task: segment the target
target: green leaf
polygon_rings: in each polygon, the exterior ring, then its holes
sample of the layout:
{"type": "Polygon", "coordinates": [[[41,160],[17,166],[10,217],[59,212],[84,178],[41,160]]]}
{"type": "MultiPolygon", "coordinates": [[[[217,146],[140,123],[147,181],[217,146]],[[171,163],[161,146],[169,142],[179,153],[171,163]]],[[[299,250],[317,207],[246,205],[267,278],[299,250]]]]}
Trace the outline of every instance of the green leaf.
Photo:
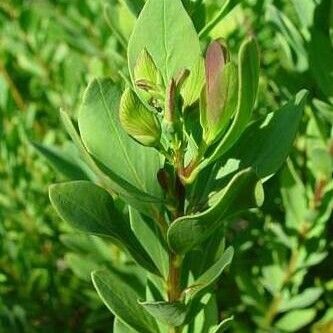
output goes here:
{"type": "Polygon", "coordinates": [[[225,16],[239,3],[239,0],[227,0],[225,1],[224,1],[223,5],[219,11],[214,17],[212,20],[207,23],[203,29],[202,29],[199,34],[201,40],[202,39],[206,38],[216,25],[220,23],[225,16]]]}
{"type": "Polygon", "coordinates": [[[197,62],[201,54],[199,40],[194,27],[180,0],[148,0],[145,5],[138,19],[129,42],[128,52],[129,68],[132,78],[135,65],[141,52],[146,49],[152,57],[163,77],[165,85],[181,70],[186,69],[191,69],[197,62]]]}
{"type": "Polygon", "coordinates": [[[255,102],[258,88],[259,76],[259,57],[257,44],[253,38],[251,38],[242,44],[239,53],[239,72],[238,76],[239,85],[237,110],[233,121],[229,129],[223,139],[218,145],[213,154],[209,158],[208,164],[216,160],[232,147],[244,130],[251,118],[252,112],[255,102]]]}
{"type": "Polygon", "coordinates": [[[286,223],[289,228],[296,230],[304,223],[307,214],[308,208],[306,190],[291,162],[288,162],[287,166],[283,170],[281,177],[281,191],[283,202],[285,208],[286,214],[286,223]]]}
{"type": "Polygon", "coordinates": [[[118,194],[129,204],[146,215],[156,217],[159,215],[158,209],[161,202],[160,200],[140,190],[115,174],[108,170],[107,175],[100,168],[96,162],[86,150],[79,136],[71,119],[66,112],[62,111],[60,113],[64,125],[68,133],[72,139],[75,145],[78,149],[82,158],[97,177],[100,184],[106,189],[111,192],[114,192],[118,194]]]}
{"type": "Polygon", "coordinates": [[[184,107],[192,106],[199,98],[203,88],[205,80],[204,62],[202,58],[200,57],[197,62],[190,70],[190,74],[181,87],[181,93],[183,100],[184,107]]]}
{"type": "Polygon", "coordinates": [[[197,303],[195,299],[192,303],[191,301],[190,312],[188,315],[188,317],[193,320],[188,323],[186,333],[196,333],[209,332],[210,328],[218,324],[218,311],[216,297],[213,293],[207,293],[199,300],[201,301],[197,303]]]}
{"type": "Polygon", "coordinates": [[[193,170],[190,177],[184,180],[188,183],[192,183],[200,171],[217,160],[231,148],[239,138],[245,129],[251,117],[256,98],[258,88],[259,76],[259,58],[258,49],[254,38],[250,38],[242,44],[239,53],[238,78],[238,100],[236,113],[229,128],[221,141],[216,146],[212,152],[193,170]]]}
{"type": "Polygon", "coordinates": [[[279,292],[282,288],[285,280],[285,269],[279,265],[274,263],[269,265],[262,267],[262,277],[261,282],[264,287],[268,290],[271,295],[275,295],[279,293],[279,292]]]}
{"type": "Polygon", "coordinates": [[[333,66],[332,59],[333,45],[330,36],[325,32],[321,30],[317,29],[317,26],[312,29],[311,42],[310,40],[309,49],[310,69],[314,77],[319,88],[326,97],[330,99],[331,102],[333,102],[333,82],[332,84],[333,66]],[[317,55],[320,54],[320,57],[317,55]]]}
{"type": "Polygon", "coordinates": [[[278,223],[270,223],[268,226],[268,228],[274,235],[275,240],[280,243],[287,248],[292,249],[294,244],[293,243],[293,238],[286,234],[285,230],[284,229],[282,225],[277,222],[278,223]]]}
{"type": "Polygon", "coordinates": [[[312,26],[313,20],[313,16],[316,5],[316,2],[313,0],[306,1],[300,0],[292,0],[292,2],[298,15],[299,19],[304,27],[308,28],[312,26]]]}
{"type": "Polygon", "coordinates": [[[187,289],[186,294],[192,298],[198,293],[205,288],[209,286],[215,282],[222,273],[226,267],[231,264],[234,253],[233,247],[229,247],[215,263],[207,270],[196,280],[187,289]]]}
{"type": "Polygon", "coordinates": [[[321,1],[316,7],[314,18],[314,24],[311,30],[311,37],[308,48],[308,52],[310,64],[310,69],[312,74],[315,79],[318,86],[322,93],[333,103],[333,85],[332,81],[333,71],[332,55],[333,51],[332,34],[330,33],[332,30],[332,23],[330,27],[332,20],[332,6],[330,1],[321,1]]]}
{"type": "Polygon", "coordinates": [[[267,11],[266,17],[268,22],[272,22],[277,28],[283,37],[293,49],[297,57],[297,61],[295,65],[300,72],[305,71],[308,67],[308,57],[307,52],[304,45],[305,43],[302,36],[299,31],[299,28],[294,25],[285,14],[272,5],[269,5],[267,11]]]}
{"type": "Polygon", "coordinates": [[[178,218],[170,225],[168,232],[168,241],[171,248],[178,253],[184,253],[188,251],[198,244],[202,242],[215,232],[223,223],[224,219],[234,214],[241,209],[252,208],[261,203],[262,199],[258,195],[258,179],[254,172],[250,170],[244,170],[233,177],[227,187],[216,194],[215,204],[206,211],[178,218]],[[246,193],[243,198],[240,194],[246,193]]]}
{"type": "Polygon", "coordinates": [[[314,309],[305,309],[301,310],[297,310],[289,312],[276,322],[276,327],[279,329],[286,332],[294,332],[311,323],[312,322],[316,315],[316,310],[314,309]]]}
{"type": "Polygon", "coordinates": [[[136,262],[154,274],[159,274],[158,270],[146,252],[133,234],[128,223],[116,208],[110,194],[100,187],[88,181],[77,181],[67,183],[52,185],[49,191],[51,203],[60,217],[80,231],[95,235],[111,237],[115,241],[122,247],[127,250],[136,262]]]}
{"type": "Polygon", "coordinates": [[[139,304],[143,306],[153,317],[160,321],[172,326],[181,326],[184,322],[186,318],[187,313],[187,309],[185,305],[181,302],[171,303],[161,301],[159,302],[140,302],[139,304]]]}
{"type": "Polygon", "coordinates": [[[286,159],[295,139],[302,116],[307,94],[307,91],[301,91],[295,98],[295,99],[277,111],[269,114],[264,120],[260,120],[251,124],[243,134],[235,146],[228,152],[227,157],[233,158],[240,161],[240,168],[243,169],[250,167],[254,170],[261,179],[268,177],[275,173],[281,166],[286,159]]]}
{"type": "Polygon", "coordinates": [[[322,115],[325,119],[333,125],[333,105],[331,104],[326,103],[318,99],[313,99],[313,101],[312,101],[315,107],[322,115]]]}
{"type": "Polygon", "coordinates": [[[222,333],[226,331],[230,326],[234,319],[233,317],[230,317],[226,319],[222,321],[222,322],[215,326],[210,329],[209,333],[222,333]]]}
{"type": "Polygon", "coordinates": [[[307,307],[311,305],[319,299],[323,292],[322,288],[314,287],[313,288],[309,288],[305,290],[301,293],[295,296],[288,299],[285,299],[282,303],[279,308],[279,312],[286,312],[294,309],[303,308],[307,307]]]}
{"type": "Polygon", "coordinates": [[[78,120],[79,127],[82,140],[89,152],[115,174],[137,188],[141,191],[157,197],[161,197],[161,191],[156,179],[157,172],[161,166],[161,158],[158,152],[152,148],[144,147],[131,139],[121,127],[118,114],[119,110],[120,94],[119,90],[111,80],[107,79],[91,81],[85,93],[82,106],[79,113],[78,120]]]}
{"type": "Polygon", "coordinates": [[[104,15],[105,19],[109,26],[112,31],[112,32],[124,49],[128,48],[127,47],[127,41],[119,25],[119,12],[115,9],[114,5],[112,8],[110,5],[106,4],[104,8],[104,15]]]}
{"type": "Polygon", "coordinates": [[[139,332],[135,330],[124,323],[118,318],[116,317],[114,321],[113,332],[114,333],[137,333],[139,332]]]}
{"type": "Polygon", "coordinates": [[[157,267],[164,277],[167,277],[169,265],[168,260],[167,245],[164,240],[158,225],[157,226],[157,222],[150,219],[142,215],[137,211],[129,207],[129,211],[131,227],[141,244],[145,249],[150,256],[157,267]]]}
{"type": "Polygon", "coordinates": [[[153,89],[157,89],[158,86],[162,84],[162,79],[160,74],[151,56],[147,50],[143,49],[138,58],[136,64],[134,68],[134,77],[136,85],[140,85],[141,82],[148,85],[147,90],[153,89]]]}
{"type": "Polygon", "coordinates": [[[137,141],[141,144],[145,146],[158,146],[160,142],[161,131],[161,127],[159,121],[157,117],[152,111],[148,110],[136,95],[135,92],[128,88],[127,88],[123,94],[121,99],[119,115],[121,124],[124,130],[137,141]]]}
{"type": "Polygon", "coordinates": [[[96,271],[92,273],[92,281],[99,295],[110,311],[124,323],[134,329],[139,333],[158,333],[159,331],[157,324],[154,318],[148,313],[138,304],[137,300],[139,296],[133,287],[117,275],[110,271],[96,271]]]}
{"type": "Polygon", "coordinates": [[[33,147],[37,150],[38,153],[47,159],[47,160],[55,170],[62,174],[71,180],[87,180],[88,178],[86,173],[80,164],[82,162],[72,154],[70,154],[56,147],[47,145],[43,145],[36,143],[32,143],[33,147]]]}
{"type": "Polygon", "coordinates": [[[330,179],[332,175],[333,165],[333,159],[330,153],[327,148],[317,147],[310,150],[309,155],[309,164],[311,164],[312,171],[317,179],[324,179],[328,180],[330,179]]]}

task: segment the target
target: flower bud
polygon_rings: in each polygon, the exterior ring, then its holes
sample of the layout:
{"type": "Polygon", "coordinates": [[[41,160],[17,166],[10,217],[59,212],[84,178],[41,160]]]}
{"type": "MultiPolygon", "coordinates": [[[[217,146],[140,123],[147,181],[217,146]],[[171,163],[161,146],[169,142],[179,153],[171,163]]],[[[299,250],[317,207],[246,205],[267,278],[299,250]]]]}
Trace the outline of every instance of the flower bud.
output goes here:
{"type": "Polygon", "coordinates": [[[237,107],[238,87],[237,69],[235,65],[229,61],[229,56],[225,46],[214,40],[208,48],[205,61],[206,84],[202,92],[200,110],[201,124],[203,128],[203,136],[206,143],[211,144],[218,139],[226,128],[237,107]]]}
{"type": "Polygon", "coordinates": [[[120,110],[119,115],[121,124],[125,131],[137,141],[143,145],[148,146],[155,146],[159,144],[161,133],[161,129],[159,121],[156,115],[145,107],[140,100],[136,95],[131,89],[126,89],[122,96],[120,103],[120,110]]]}

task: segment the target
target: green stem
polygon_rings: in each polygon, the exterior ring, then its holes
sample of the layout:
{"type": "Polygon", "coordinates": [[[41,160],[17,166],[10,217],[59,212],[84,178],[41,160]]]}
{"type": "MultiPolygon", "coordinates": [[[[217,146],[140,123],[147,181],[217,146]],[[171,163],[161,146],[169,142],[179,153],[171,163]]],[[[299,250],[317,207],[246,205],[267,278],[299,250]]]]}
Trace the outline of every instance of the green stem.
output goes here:
{"type": "MultiPolygon", "coordinates": [[[[182,293],[180,282],[181,276],[182,257],[173,252],[170,248],[169,253],[169,271],[167,283],[167,287],[168,301],[172,303],[181,301],[182,293]]],[[[180,180],[180,177],[184,170],[184,155],[181,150],[176,152],[175,157],[174,163],[175,167],[175,176],[174,193],[176,201],[178,202],[177,207],[173,213],[172,219],[173,221],[184,214],[185,194],[185,189],[183,185],[180,180]]],[[[181,327],[170,326],[168,333],[182,333],[182,327],[181,327]]]]}
{"type": "MultiPolygon", "coordinates": [[[[171,303],[177,302],[181,300],[182,292],[180,286],[181,261],[181,257],[176,254],[170,251],[169,256],[169,272],[167,284],[168,292],[168,301],[171,303]]],[[[182,327],[169,326],[169,333],[181,333],[182,331],[182,327]]]]}
{"type": "Polygon", "coordinates": [[[181,297],[180,282],[180,276],[181,260],[179,256],[171,252],[170,251],[169,258],[169,266],[168,287],[168,298],[169,302],[174,302],[179,301],[180,297],[181,297]]]}

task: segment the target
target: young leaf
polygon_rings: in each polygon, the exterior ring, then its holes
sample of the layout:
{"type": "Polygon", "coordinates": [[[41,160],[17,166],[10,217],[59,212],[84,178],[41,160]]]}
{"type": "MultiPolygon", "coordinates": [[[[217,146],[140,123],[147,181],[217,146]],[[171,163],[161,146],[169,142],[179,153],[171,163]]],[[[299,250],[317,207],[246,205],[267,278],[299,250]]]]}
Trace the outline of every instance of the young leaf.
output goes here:
{"type": "Polygon", "coordinates": [[[185,81],[180,90],[183,100],[184,107],[192,106],[199,98],[203,88],[205,79],[204,62],[202,58],[200,57],[195,65],[190,69],[190,73],[188,77],[185,81]]]}
{"type": "Polygon", "coordinates": [[[143,306],[153,317],[160,321],[172,326],[181,326],[184,322],[186,318],[187,313],[187,309],[185,304],[179,302],[175,303],[171,303],[160,301],[162,302],[140,302],[139,304],[143,306]]]}
{"type": "Polygon", "coordinates": [[[214,283],[222,273],[226,267],[230,265],[234,254],[234,251],[232,247],[228,247],[220,258],[192,284],[187,288],[187,292],[186,294],[192,298],[202,290],[207,287],[214,283]]]}
{"type": "Polygon", "coordinates": [[[276,326],[279,329],[286,332],[293,332],[298,331],[298,330],[312,322],[316,315],[316,310],[314,309],[305,309],[301,310],[296,310],[289,312],[282,317],[282,318],[277,321],[276,326]]]}
{"type": "Polygon", "coordinates": [[[171,248],[177,253],[184,253],[188,251],[198,244],[202,242],[212,235],[215,231],[223,222],[227,217],[235,213],[234,207],[242,209],[251,208],[261,204],[262,198],[258,197],[257,189],[258,185],[258,179],[254,172],[248,169],[237,174],[230,182],[227,187],[218,193],[215,205],[211,207],[206,211],[187,216],[181,217],[174,221],[169,228],[168,233],[168,241],[171,248]],[[243,197],[239,195],[246,193],[243,197]]]}
{"type": "Polygon", "coordinates": [[[143,87],[141,88],[148,91],[150,90],[154,90],[162,83],[162,79],[158,70],[151,56],[145,48],[140,54],[137,60],[136,64],[134,68],[134,74],[135,84],[139,87],[143,87]]]}
{"type": "Polygon", "coordinates": [[[131,139],[121,127],[119,119],[119,107],[120,95],[119,90],[111,80],[107,79],[91,81],[85,93],[82,106],[79,113],[78,120],[82,140],[89,152],[114,173],[140,190],[156,197],[160,197],[161,191],[156,181],[157,172],[161,166],[161,159],[159,153],[152,148],[146,148],[131,139]]]}
{"type": "Polygon", "coordinates": [[[99,295],[110,311],[124,323],[134,329],[139,333],[160,333],[155,319],[140,306],[136,300],[140,297],[132,286],[117,275],[110,271],[96,271],[92,273],[92,281],[99,295]]]}
{"type": "Polygon", "coordinates": [[[314,288],[309,288],[305,290],[301,293],[289,299],[283,300],[285,301],[281,304],[279,308],[279,312],[285,312],[296,309],[300,308],[304,308],[309,306],[319,299],[323,292],[322,288],[316,287],[312,287],[314,288]]]}
{"type": "Polygon", "coordinates": [[[158,270],[146,252],[142,247],[132,232],[128,223],[123,217],[121,213],[117,210],[109,193],[100,187],[88,181],[76,181],[67,183],[52,185],[49,192],[50,196],[50,200],[60,217],[80,231],[96,235],[111,237],[115,241],[128,251],[135,261],[154,274],[160,274],[158,270]]]}
{"type": "Polygon", "coordinates": [[[145,146],[157,146],[160,141],[161,131],[161,127],[158,119],[156,115],[145,107],[140,100],[132,90],[128,88],[125,91],[121,99],[119,115],[121,124],[124,130],[138,142],[145,146]]]}
{"type": "Polygon", "coordinates": [[[134,77],[133,72],[139,56],[141,52],[145,49],[149,52],[161,73],[166,85],[179,71],[186,69],[191,69],[198,60],[201,54],[199,40],[194,27],[180,0],[148,0],[140,14],[129,42],[128,52],[129,68],[132,78],[134,77]]]}

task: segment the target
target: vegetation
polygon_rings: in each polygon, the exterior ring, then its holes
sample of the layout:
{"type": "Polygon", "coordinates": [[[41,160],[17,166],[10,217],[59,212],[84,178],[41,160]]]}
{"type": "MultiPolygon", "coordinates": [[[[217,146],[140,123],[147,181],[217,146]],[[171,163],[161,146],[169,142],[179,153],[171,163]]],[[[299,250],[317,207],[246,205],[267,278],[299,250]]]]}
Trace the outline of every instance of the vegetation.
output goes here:
{"type": "Polygon", "coordinates": [[[0,332],[86,332],[145,333],[294,332],[333,333],[333,274],[332,270],[333,152],[333,3],[328,0],[255,1],[171,0],[46,1],[28,3],[22,0],[2,0],[0,7],[0,332]]]}

